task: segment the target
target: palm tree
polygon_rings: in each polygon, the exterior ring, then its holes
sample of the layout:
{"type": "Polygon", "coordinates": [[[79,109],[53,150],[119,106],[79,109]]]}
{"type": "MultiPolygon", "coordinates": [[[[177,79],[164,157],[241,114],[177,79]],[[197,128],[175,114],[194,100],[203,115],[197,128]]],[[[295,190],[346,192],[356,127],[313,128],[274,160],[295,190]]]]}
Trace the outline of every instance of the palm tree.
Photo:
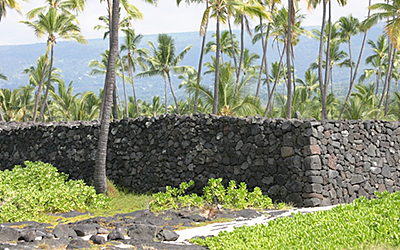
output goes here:
{"type": "MultiPolygon", "coordinates": [[[[92,68],[90,75],[103,75],[105,76],[107,72],[107,66],[109,55],[109,50],[107,50],[103,53],[101,53],[101,61],[95,60],[91,60],[89,63],[89,67],[92,68]]],[[[113,89],[113,115],[114,119],[118,119],[118,104],[117,87],[115,86],[114,85],[115,91],[113,89]]],[[[116,72],[116,76],[122,79],[124,78],[124,75],[119,71],[117,69],[122,69],[121,62],[118,57],[116,60],[116,67],[117,67],[116,72]]],[[[104,94],[103,96],[103,101],[104,99],[104,94]]]]}
{"type": "Polygon", "coordinates": [[[70,11],[75,11],[76,14],[83,11],[85,7],[86,1],[87,0],[45,0],[47,3],[47,5],[36,8],[29,11],[26,15],[29,20],[31,20],[39,15],[49,11],[51,9],[55,10],[60,13],[73,16],[76,22],[76,16],[70,11]]]}
{"type": "Polygon", "coordinates": [[[150,47],[153,55],[147,58],[146,60],[149,66],[149,69],[138,74],[137,77],[153,76],[160,75],[164,78],[165,86],[164,93],[165,91],[165,101],[166,113],[168,112],[167,95],[167,78],[170,86],[171,93],[174,99],[178,114],[180,114],[178,103],[173,87],[170,74],[171,70],[176,71],[183,72],[187,70],[187,66],[177,66],[191,48],[191,46],[188,46],[181,51],[177,56],[176,53],[175,43],[171,36],[164,34],[159,34],[158,39],[157,48],[152,42],[148,42],[150,47]]]}
{"type": "Polygon", "coordinates": [[[55,112],[54,116],[55,115],[58,119],[62,119],[64,121],[68,121],[73,120],[72,117],[73,107],[75,100],[79,95],[80,94],[73,94],[73,91],[72,82],[70,82],[67,88],[63,80],[58,85],[58,87],[57,92],[53,90],[50,90],[50,93],[54,101],[52,102],[55,112]]]}
{"type": "MultiPolygon", "coordinates": [[[[239,51],[239,44],[234,34],[232,35],[229,34],[229,31],[223,31],[220,35],[220,39],[219,43],[220,49],[221,63],[225,62],[224,61],[224,54],[228,56],[230,58],[234,58],[235,56],[239,51]]],[[[206,44],[204,51],[206,54],[210,52],[216,52],[217,45],[216,41],[211,41],[206,44]]],[[[212,37],[216,37],[215,33],[212,37]]]]}
{"type": "MultiPolygon", "coordinates": [[[[261,108],[260,101],[251,95],[246,95],[243,90],[249,83],[252,78],[256,75],[248,73],[245,77],[243,77],[239,85],[237,92],[235,94],[236,84],[236,71],[231,62],[226,62],[220,65],[220,80],[219,85],[218,110],[217,114],[222,115],[249,116],[255,115],[261,113],[261,108]]],[[[187,86],[198,88],[200,98],[205,102],[205,108],[212,107],[215,99],[211,90],[207,87],[203,85],[198,86],[187,86]]],[[[204,74],[212,74],[215,72],[216,64],[216,59],[213,57],[213,63],[206,64],[210,69],[204,74]]]]}
{"type": "MultiPolygon", "coordinates": [[[[320,43],[319,43],[318,66],[318,76],[320,88],[322,106],[321,117],[322,120],[328,119],[327,104],[327,100],[328,96],[327,92],[328,88],[328,64],[326,64],[324,78],[323,75],[323,61],[324,43],[325,40],[326,44],[326,56],[325,61],[330,61],[329,58],[331,39],[331,29],[332,25],[331,16],[331,0],[322,0],[322,5],[323,9],[322,14],[322,20],[319,39],[320,43]],[[328,34],[328,39],[324,40],[325,34],[325,29],[328,28],[327,36],[328,34]],[[329,4],[328,9],[328,24],[326,21],[327,8],[327,4],[329,4]]],[[[321,4],[321,0],[312,0],[308,2],[309,8],[316,8],[318,4],[321,4]]],[[[347,0],[337,0],[338,4],[342,6],[347,5],[347,0]]]]}
{"type": "MultiPolygon", "coordinates": [[[[197,74],[197,85],[200,85],[201,81],[201,76],[203,61],[204,53],[206,42],[206,37],[208,26],[209,17],[209,13],[207,10],[209,5],[207,0],[206,1],[206,10],[203,17],[200,32],[200,36],[202,36],[202,43],[201,47],[199,60],[197,74]]],[[[198,98],[199,94],[200,93],[196,92],[193,104],[193,113],[197,113],[198,103],[198,98]]],[[[205,1],[203,0],[185,0],[187,4],[188,3],[194,2],[196,3],[200,3],[205,1]]],[[[181,0],[177,0],[177,4],[179,7],[179,4],[183,1],[181,0]]]]}
{"type": "MultiPolygon", "coordinates": [[[[80,34],[80,29],[77,25],[73,23],[76,19],[75,16],[63,13],[59,14],[55,8],[50,8],[46,14],[40,13],[38,16],[38,20],[32,22],[28,21],[22,21],[30,27],[34,29],[35,33],[39,38],[46,34],[48,38],[47,40],[47,44],[45,69],[46,69],[47,61],[50,51],[50,60],[49,73],[46,91],[40,112],[42,116],[51,80],[51,75],[53,64],[54,56],[54,46],[58,38],[69,40],[74,40],[80,43],[85,44],[87,43],[86,39],[80,34]]],[[[44,74],[46,70],[44,70],[40,81],[38,87],[33,118],[33,121],[36,121],[37,110],[40,94],[41,87],[43,82],[44,74]]]]}
{"type": "Polygon", "coordinates": [[[318,78],[316,73],[310,68],[304,72],[304,82],[302,79],[298,78],[297,77],[296,82],[300,84],[299,88],[304,88],[307,92],[308,97],[310,98],[312,94],[312,93],[316,93],[316,91],[318,88],[318,78]]]}
{"type": "MultiPolygon", "coordinates": [[[[185,92],[189,94],[189,98],[192,102],[194,99],[198,99],[198,90],[200,85],[198,80],[197,82],[197,76],[198,76],[197,72],[194,68],[190,67],[190,69],[186,70],[187,71],[182,74],[178,75],[178,79],[182,80],[181,85],[180,83],[179,88],[185,87],[185,92]]],[[[193,111],[192,114],[196,112],[193,107],[193,111]]]]}
{"type": "Polygon", "coordinates": [[[111,110],[113,87],[115,86],[116,76],[116,60],[118,52],[118,35],[119,13],[119,0],[113,0],[112,15],[112,20],[110,24],[110,51],[108,59],[107,68],[106,78],[105,83],[105,90],[104,95],[106,96],[104,99],[104,112],[101,118],[100,130],[96,155],[94,173],[94,185],[97,193],[107,193],[106,163],[107,145],[109,129],[111,110]]]}
{"type": "Polygon", "coordinates": [[[386,73],[388,63],[387,60],[388,50],[388,46],[386,38],[384,35],[380,35],[375,43],[373,40],[369,39],[367,43],[370,45],[373,52],[373,54],[367,57],[365,62],[373,66],[373,69],[364,69],[364,74],[360,77],[360,81],[361,81],[374,75],[376,76],[375,82],[376,86],[375,94],[378,94],[379,89],[382,75],[386,73]]]}
{"type": "Polygon", "coordinates": [[[351,37],[356,35],[358,34],[360,30],[359,28],[360,24],[359,20],[351,15],[347,17],[343,17],[339,18],[338,22],[337,22],[339,26],[339,32],[341,33],[341,37],[342,41],[348,44],[348,52],[350,63],[349,62],[350,68],[350,83],[352,82],[353,74],[353,62],[351,42],[351,37]]]}
{"type": "Polygon", "coordinates": [[[18,1],[12,0],[0,0],[0,22],[3,16],[5,18],[7,11],[6,7],[7,8],[16,10],[18,13],[21,13],[21,5],[16,2],[18,1]]]}
{"type": "Polygon", "coordinates": [[[126,62],[127,60],[129,78],[130,78],[133,90],[134,104],[136,108],[136,116],[138,117],[140,116],[139,111],[134,83],[134,78],[133,74],[136,70],[136,66],[139,66],[142,70],[146,70],[146,65],[144,59],[149,53],[148,49],[138,48],[138,44],[139,44],[143,37],[142,35],[136,35],[134,30],[130,29],[124,29],[122,30],[125,34],[124,42],[121,46],[121,51],[127,51],[127,55],[125,57],[126,62]]]}
{"type": "Polygon", "coordinates": [[[365,85],[359,84],[355,86],[357,92],[352,93],[351,97],[348,102],[343,102],[344,108],[343,118],[348,119],[355,120],[362,119],[374,119],[376,114],[380,111],[377,109],[378,99],[375,93],[375,85],[371,84],[367,86],[365,85]]]}
{"type": "MultiPolygon", "coordinates": [[[[360,64],[362,59],[366,41],[367,40],[368,28],[365,28],[363,25],[359,24],[358,23],[358,28],[360,32],[361,30],[364,34],[361,47],[358,58],[356,66],[354,70],[354,72],[350,79],[349,89],[345,100],[347,103],[349,99],[355,82],[360,64]]],[[[367,20],[370,16],[371,12],[369,8],[368,7],[368,11],[367,20]]],[[[371,6],[371,0],[369,0],[369,6],[371,6]]],[[[339,118],[343,117],[342,116],[342,111],[341,113],[339,118]]]]}
{"type": "Polygon", "coordinates": [[[400,50],[400,18],[399,14],[400,4],[400,0],[395,0],[385,3],[377,3],[370,6],[369,9],[375,11],[369,18],[364,21],[365,27],[370,27],[376,23],[381,20],[387,20],[384,30],[387,35],[396,48],[400,50]]]}

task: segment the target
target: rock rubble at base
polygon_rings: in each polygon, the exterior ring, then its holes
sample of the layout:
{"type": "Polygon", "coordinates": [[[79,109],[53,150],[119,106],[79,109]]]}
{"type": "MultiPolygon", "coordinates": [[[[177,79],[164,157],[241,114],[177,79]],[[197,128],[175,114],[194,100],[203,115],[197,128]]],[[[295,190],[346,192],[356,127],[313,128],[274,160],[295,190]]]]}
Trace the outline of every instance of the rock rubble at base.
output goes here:
{"type": "MultiPolygon", "coordinates": [[[[86,249],[92,246],[88,243],[102,245],[108,242],[106,249],[121,249],[117,246],[136,246],[149,245],[154,245],[163,246],[163,249],[206,249],[189,243],[183,244],[168,244],[165,242],[172,242],[177,240],[179,236],[174,230],[182,226],[189,227],[193,226],[192,223],[205,222],[207,219],[198,215],[200,210],[193,209],[192,211],[183,210],[181,211],[165,211],[158,214],[155,214],[147,210],[136,211],[128,214],[117,214],[112,217],[95,217],[66,224],[60,223],[53,228],[53,225],[34,222],[23,222],[0,224],[0,250],[7,249],[11,250],[16,249],[36,249],[40,246],[46,245],[48,249],[58,248],[63,246],[67,249],[86,249]]],[[[223,218],[235,218],[239,216],[248,216],[248,218],[255,216],[257,212],[251,210],[235,211],[228,211],[228,210],[216,216],[223,218]]],[[[70,217],[67,212],[66,217],[70,217]]]]}

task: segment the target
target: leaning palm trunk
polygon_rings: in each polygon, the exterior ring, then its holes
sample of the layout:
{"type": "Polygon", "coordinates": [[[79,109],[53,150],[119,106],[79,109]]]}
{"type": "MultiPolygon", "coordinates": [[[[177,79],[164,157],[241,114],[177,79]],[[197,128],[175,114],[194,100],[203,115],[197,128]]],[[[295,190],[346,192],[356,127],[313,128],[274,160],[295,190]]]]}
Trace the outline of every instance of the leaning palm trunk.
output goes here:
{"type": "MultiPolygon", "coordinates": [[[[208,16],[207,18],[207,22],[205,23],[204,32],[203,36],[201,49],[199,62],[197,76],[197,85],[200,86],[201,78],[202,65],[203,61],[205,44],[206,44],[206,37],[208,25],[208,16]]],[[[195,92],[195,97],[193,107],[193,113],[197,113],[198,105],[199,92],[197,88],[195,92]]],[[[208,9],[208,0],[206,4],[206,9],[208,9]]]]}
{"type": "Polygon", "coordinates": [[[174,91],[173,88],[169,72],[167,72],[167,75],[168,79],[171,92],[172,96],[173,96],[177,111],[177,114],[180,115],[180,112],[178,102],[174,91]]]}
{"type": "Polygon", "coordinates": [[[165,84],[164,86],[165,102],[165,114],[168,114],[168,102],[167,87],[167,80],[165,76],[163,77],[164,79],[165,84]]]}
{"type": "Polygon", "coordinates": [[[42,72],[40,81],[38,85],[38,88],[36,96],[34,109],[33,118],[33,122],[36,122],[38,106],[39,106],[39,101],[41,93],[41,89],[43,84],[44,79],[46,70],[47,70],[48,61],[48,57],[49,47],[48,45],[46,53],[45,62],[43,67],[43,71],[42,72]]]}
{"type": "Polygon", "coordinates": [[[393,46],[392,61],[392,65],[391,63],[390,69],[388,73],[389,74],[388,87],[386,95],[385,105],[385,109],[384,113],[385,117],[388,113],[389,109],[390,94],[391,92],[392,78],[393,66],[395,60],[394,59],[395,56],[397,52],[396,49],[397,48],[393,46]]]}
{"type": "Polygon", "coordinates": [[[319,54],[318,59],[318,71],[319,85],[321,96],[322,109],[321,114],[321,118],[322,120],[327,119],[327,104],[326,87],[324,83],[323,77],[323,68],[322,64],[324,45],[324,33],[326,21],[326,0],[323,0],[323,7],[322,22],[320,36],[319,54]]]}
{"type": "Polygon", "coordinates": [[[244,17],[242,13],[241,15],[241,47],[240,56],[239,60],[237,73],[236,78],[236,84],[235,95],[236,97],[237,93],[239,86],[241,71],[243,61],[244,53],[244,17]]]}
{"type": "Polygon", "coordinates": [[[292,81],[291,60],[291,32],[293,8],[293,0],[288,0],[288,30],[287,35],[286,50],[287,70],[287,118],[291,120],[292,112],[291,113],[292,106],[292,86],[291,79],[292,81]]]}
{"type": "Polygon", "coordinates": [[[268,62],[266,54],[267,54],[268,38],[270,30],[270,24],[268,24],[267,32],[265,37],[267,38],[264,41],[264,37],[262,29],[261,32],[262,42],[263,54],[262,61],[260,69],[257,87],[256,94],[256,99],[257,97],[258,99],[260,90],[262,77],[263,68],[265,67],[266,83],[267,83],[268,95],[270,95],[270,83],[268,69],[268,62]]]}
{"type": "Polygon", "coordinates": [[[52,71],[54,56],[54,45],[52,42],[51,47],[51,53],[49,71],[48,80],[46,90],[44,96],[43,103],[41,104],[40,111],[40,115],[41,119],[40,120],[44,122],[45,120],[44,116],[44,112],[45,106],[47,102],[47,98],[49,90],[51,83],[51,79],[52,71]]]}
{"type": "Polygon", "coordinates": [[[110,86],[104,94],[107,97],[105,98],[104,111],[101,121],[99,137],[98,142],[98,148],[96,154],[95,166],[94,173],[94,185],[97,193],[107,193],[106,162],[107,145],[109,130],[111,110],[113,88],[115,84],[116,78],[115,66],[116,64],[116,59],[118,51],[118,32],[119,14],[118,16],[119,8],[119,0],[113,0],[113,6],[112,10],[113,16],[112,22],[110,22],[110,52],[107,66],[106,81],[105,85],[110,86]]]}
{"type": "MultiPolygon", "coordinates": [[[[387,92],[388,85],[390,85],[390,77],[392,73],[393,61],[393,50],[394,52],[393,44],[391,43],[389,44],[388,55],[388,67],[387,72],[385,77],[385,81],[378,107],[378,110],[380,111],[381,107],[382,107],[383,101],[385,97],[385,93],[387,92]]],[[[380,113],[379,111],[376,116],[376,119],[378,119],[379,113],[380,113]]]]}
{"type": "Polygon", "coordinates": [[[137,101],[135,88],[134,83],[133,73],[131,64],[129,63],[131,62],[128,62],[129,68],[129,75],[131,79],[131,83],[133,91],[134,103],[135,104],[137,117],[141,116],[139,114],[139,110],[137,101]]]}
{"type": "Polygon", "coordinates": [[[216,115],[217,115],[218,111],[218,105],[219,85],[219,67],[220,53],[219,55],[220,49],[220,12],[218,9],[217,13],[216,30],[216,40],[217,44],[216,53],[216,59],[215,74],[214,91],[213,110],[213,114],[216,115]]]}
{"type": "MultiPolygon", "coordinates": [[[[348,105],[349,103],[349,101],[354,85],[358,71],[361,61],[365,47],[365,44],[367,39],[368,29],[364,31],[364,34],[362,44],[357,62],[356,66],[353,73],[350,77],[351,77],[350,81],[349,88],[345,101],[348,105]]],[[[376,92],[378,89],[380,78],[380,70],[378,72],[376,81],[377,87],[376,92]]],[[[345,105],[341,111],[339,118],[340,119],[342,118],[344,110],[346,106],[345,105]]],[[[370,16],[370,9],[368,12],[368,19],[370,16]]],[[[369,6],[371,6],[371,0],[369,0],[369,6]]],[[[351,52],[350,47],[350,42],[349,45],[349,49],[351,52]]],[[[381,66],[380,64],[379,69],[380,69],[381,66]]]]}
{"type": "Polygon", "coordinates": [[[125,117],[129,117],[128,103],[127,90],[126,92],[125,75],[124,66],[121,56],[120,58],[120,54],[118,54],[119,59],[121,63],[122,77],[124,94],[125,106],[125,117]]]}
{"type": "Polygon", "coordinates": [[[233,38],[233,34],[229,18],[229,15],[228,17],[228,24],[230,36],[231,43],[232,49],[232,54],[234,62],[234,63],[236,74],[238,74],[238,65],[237,61],[236,56],[235,46],[233,38]]]}
{"type": "MultiPolygon", "coordinates": [[[[278,68],[277,77],[275,79],[274,85],[269,96],[268,102],[264,113],[263,117],[267,117],[268,111],[271,110],[272,110],[272,106],[273,98],[278,81],[282,66],[284,53],[282,51],[282,54],[280,56],[279,66],[278,68]]],[[[272,113],[271,111],[271,115],[272,117],[272,113]]],[[[286,48],[282,49],[285,50],[285,49],[286,48]]]]}
{"type": "Polygon", "coordinates": [[[0,106],[0,120],[1,122],[5,122],[5,121],[2,110],[1,109],[1,104],[0,106]]]}

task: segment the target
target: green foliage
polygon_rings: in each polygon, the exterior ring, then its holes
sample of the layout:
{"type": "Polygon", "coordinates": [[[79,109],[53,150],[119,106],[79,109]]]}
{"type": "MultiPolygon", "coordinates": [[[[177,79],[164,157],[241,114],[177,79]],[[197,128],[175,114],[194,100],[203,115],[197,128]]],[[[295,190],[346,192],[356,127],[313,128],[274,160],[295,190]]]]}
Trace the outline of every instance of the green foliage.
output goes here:
{"type": "Polygon", "coordinates": [[[97,195],[94,188],[86,185],[82,180],[71,180],[67,181],[68,175],[63,173],[59,173],[56,168],[49,164],[41,162],[33,162],[25,161],[26,167],[16,166],[11,170],[0,171],[0,223],[30,220],[36,220],[41,221],[40,216],[47,213],[56,213],[67,212],[75,209],[82,210],[86,210],[90,208],[103,208],[109,206],[110,199],[101,194],[97,195]]]}
{"type": "Polygon", "coordinates": [[[364,197],[359,198],[350,204],[337,206],[330,211],[323,211],[305,214],[294,214],[292,218],[286,217],[277,219],[268,223],[268,225],[263,224],[249,227],[243,227],[237,228],[232,232],[221,232],[217,237],[192,240],[197,244],[205,246],[212,250],[245,249],[251,250],[252,249],[374,249],[377,245],[383,249],[400,248],[400,226],[399,222],[400,214],[400,192],[390,194],[386,191],[382,193],[376,193],[377,199],[368,200],[364,197]]]}
{"type": "Polygon", "coordinates": [[[227,208],[235,209],[254,208],[268,208],[272,207],[272,200],[268,197],[263,195],[259,187],[254,188],[254,191],[249,193],[247,189],[247,185],[243,182],[237,188],[236,181],[231,180],[228,187],[226,189],[222,184],[222,178],[214,179],[213,178],[208,180],[208,186],[204,187],[203,192],[203,196],[199,196],[196,194],[185,195],[187,189],[194,184],[193,180],[188,183],[184,182],[180,184],[179,188],[174,188],[167,186],[165,192],[160,192],[153,195],[154,200],[150,205],[150,209],[156,212],[168,209],[175,209],[194,206],[200,208],[208,204],[220,204],[227,208]]]}

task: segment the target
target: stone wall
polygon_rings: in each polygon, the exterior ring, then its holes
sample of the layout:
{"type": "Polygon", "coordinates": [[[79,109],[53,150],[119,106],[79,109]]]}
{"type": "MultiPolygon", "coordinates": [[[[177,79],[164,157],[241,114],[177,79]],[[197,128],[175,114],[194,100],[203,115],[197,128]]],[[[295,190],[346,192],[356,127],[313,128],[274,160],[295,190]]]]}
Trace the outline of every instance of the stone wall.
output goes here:
{"type": "MultiPolygon", "coordinates": [[[[107,161],[107,176],[120,185],[139,192],[158,191],[163,189],[166,185],[177,186],[183,181],[195,180],[196,185],[192,191],[199,192],[209,178],[223,177],[225,184],[230,180],[247,183],[250,189],[258,186],[274,200],[292,202],[299,206],[317,206],[348,202],[360,196],[374,197],[374,191],[397,191],[400,187],[399,182],[400,130],[398,122],[367,121],[331,121],[297,120],[224,117],[202,114],[191,116],[179,116],[173,115],[134,119],[125,119],[111,123],[107,161]]],[[[82,179],[91,184],[99,127],[98,122],[38,123],[0,123],[0,165],[2,169],[9,168],[26,160],[34,161],[39,160],[51,163],[61,171],[68,173],[70,177],[82,179]]]]}

